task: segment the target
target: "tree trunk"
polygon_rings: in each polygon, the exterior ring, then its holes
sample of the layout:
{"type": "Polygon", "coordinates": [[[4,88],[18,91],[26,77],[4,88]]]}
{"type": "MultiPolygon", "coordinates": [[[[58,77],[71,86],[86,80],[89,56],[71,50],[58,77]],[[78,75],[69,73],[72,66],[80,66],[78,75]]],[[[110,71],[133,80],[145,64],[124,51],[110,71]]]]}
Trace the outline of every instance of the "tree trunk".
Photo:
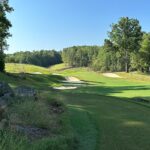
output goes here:
{"type": "Polygon", "coordinates": [[[129,72],[128,63],[128,52],[129,51],[125,50],[125,72],[128,73],[129,72]]]}
{"type": "Polygon", "coordinates": [[[4,58],[3,47],[4,46],[0,45],[0,72],[4,72],[5,66],[5,61],[4,63],[5,59],[4,58]]]}
{"type": "Polygon", "coordinates": [[[129,72],[128,67],[128,62],[126,60],[125,65],[125,72],[128,73],[129,72]]]}

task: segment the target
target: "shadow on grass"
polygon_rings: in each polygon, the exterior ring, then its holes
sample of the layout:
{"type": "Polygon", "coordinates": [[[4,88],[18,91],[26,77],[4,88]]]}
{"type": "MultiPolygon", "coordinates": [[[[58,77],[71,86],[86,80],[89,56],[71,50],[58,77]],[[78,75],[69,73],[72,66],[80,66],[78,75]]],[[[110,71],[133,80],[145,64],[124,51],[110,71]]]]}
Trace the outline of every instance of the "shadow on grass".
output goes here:
{"type": "Polygon", "coordinates": [[[150,114],[149,107],[140,104],[135,102],[133,102],[131,98],[124,98],[102,95],[87,93],[75,93],[59,92],[59,98],[69,107],[70,117],[72,121],[72,125],[74,129],[77,133],[81,145],[83,144],[82,150],[88,149],[88,147],[94,148],[93,145],[97,147],[93,141],[93,140],[98,141],[97,144],[99,144],[98,149],[112,150],[116,150],[116,145],[118,145],[118,149],[125,149],[132,150],[134,149],[139,150],[143,149],[145,150],[149,150],[149,146],[150,130],[149,126],[150,122],[150,118],[148,117],[150,114]]]}
{"type": "Polygon", "coordinates": [[[4,81],[8,83],[13,87],[15,87],[23,85],[29,86],[33,87],[37,89],[44,90],[49,89],[53,84],[58,85],[56,84],[61,84],[62,80],[64,80],[64,77],[60,76],[54,76],[50,74],[49,75],[43,74],[33,74],[25,73],[27,74],[13,73],[0,73],[0,81],[4,81]]]}
{"type": "Polygon", "coordinates": [[[141,91],[150,91],[150,84],[148,87],[148,85],[132,86],[105,86],[95,85],[97,86],[90,84],[92,85],[88,84],[91,85],[86,87],[81,87],[78,89],[76,91],[84,93],[92,93],[104,95],[110,95],[116,93],[122,93],[126,91],[132,91],[136,92],[141,91]]]}

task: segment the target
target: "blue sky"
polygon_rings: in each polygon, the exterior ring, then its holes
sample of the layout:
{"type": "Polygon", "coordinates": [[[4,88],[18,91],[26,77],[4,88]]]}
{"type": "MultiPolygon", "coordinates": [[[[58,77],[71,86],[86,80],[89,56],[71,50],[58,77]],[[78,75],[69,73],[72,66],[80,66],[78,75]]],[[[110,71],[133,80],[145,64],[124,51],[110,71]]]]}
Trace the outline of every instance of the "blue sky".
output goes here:
{"type": "Polygon", "coordinates": [[[11,53],[22,50],[29,50],[52,49],[60,50],[66,47],[76,45],[102,45],[105,38],[107,38],[107,33],[110,29],[110,24],[117,22],[120,17],[126,16],[139,19],[142,26],[143,30],[149,32],[150,30],[150,0],[10,0],[10,4],[14,7],[15,11],[8,16],[14,26],[10,30],[13,36],[8,41],[9,45],[9,51],[6,53],[11,53]]]}

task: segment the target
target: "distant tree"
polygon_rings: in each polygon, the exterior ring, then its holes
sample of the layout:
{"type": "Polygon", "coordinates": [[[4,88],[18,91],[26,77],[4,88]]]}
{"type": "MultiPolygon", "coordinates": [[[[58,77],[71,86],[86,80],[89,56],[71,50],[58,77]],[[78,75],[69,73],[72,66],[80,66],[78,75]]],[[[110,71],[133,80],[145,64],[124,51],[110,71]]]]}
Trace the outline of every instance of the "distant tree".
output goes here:
{"type": "Polygon", "coordinates": [[[75,46],[71,47],[63,49],[62,56],[63,62],[69,65],[69,66],[76,67],[89,67],[91,66],[94,59],[97,55],[100,48],[99,46],[75,46]]]}
{"type": "Polygon", "coordinates": [[[39,50],[41,51],[37,51],[29,52],[31,51],[21,52],[17,52],[13,54],[7,54],[6,57],[5,61],[8,63],[16,63],[27,64],[31,64],[39,66],[48,67],[52,65],[62,63],[61,53],[54,50],[39,50]]]}
{"type": "Polygon", "coordinates": [[[113,31],[109,32],[109,36],[112,43],[119,48],[120,52],[123,57],[123,58],[125,65],[125,71],[127,72],[129,71],[130,59],[130,54],[133,52],[138,52],[138,51],[140,48],[140,43],[142,39],[143,32],[141,31],[141,27],[138,20],[136,19],[131,19],[127,17],[122,17],[117,24],[113,24],[112,26],[112,30],[113,31]]]}
{"type": "Polygon", "coordinates": [[[138,70],[142,72],[150,72],[150,33],[144,33],[141,44],[141,47],[138,53],[132,53],[131,56],[131,69],[134,70],[138,70]]]}
{"type": "Polygon", "coordinates": [[[7,41],[6,41],[8,37],[12,36],[11,35],[9,32],[9,28],[12,26],[10,21],[7,18],[6,13],[11,13],[9,12],[13,11],[13,8],[9,6],[8,2],[10,1],[7,0],[1,0],[0,3],[0,72],[3,72],[5,68],[5,59],[4,50],[7,49],[8,45],[7,46],[7,41]]]}

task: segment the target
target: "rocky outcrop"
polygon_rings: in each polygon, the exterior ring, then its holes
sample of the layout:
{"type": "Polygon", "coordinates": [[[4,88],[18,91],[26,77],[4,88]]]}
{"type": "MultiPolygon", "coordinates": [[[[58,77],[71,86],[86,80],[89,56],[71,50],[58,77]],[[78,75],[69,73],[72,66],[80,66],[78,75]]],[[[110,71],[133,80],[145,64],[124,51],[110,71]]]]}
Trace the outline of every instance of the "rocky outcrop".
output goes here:
{"type": "Polygon", "coordinates": [[[5,109],[10,102],[12,98],[13,96],[14,98],[14,93],[10,86],[6,83],[4,82],[0,82],[0,110],[3,109],[5,109]]]}
{"type": "Polygon", "coordinates": [[[10,103],[12,98],[14,95],[13,91],[10,86],[6,83],[4,82],[0,82],[0,129],[2,129],[6,126],[7,122],[7,119],[5,117],[5,115],[4,115],[8,104],[10,103]]]}
{"type": "Polygon", "coordinates": [[[34,139],[38,139],[49,136],[49,131],[46,129],[39,128],[30,126],[16,125],[11,125],[11,129],[20,133],[22,133],[26,135],[27,135],[28,138],[32,140],[34,139]]]}
{"type": "Polygon", "coordinates": [[[0,98],[4,97],[2,98],[14,96],[13,90],[11,88],[8,84],[4,82],[0,82],[0,98]]]}
{"type": "Polygon", "coordinates": [[[15,94],[16,96],[25,97],[31,97],[35,99],[33,100],[37,100],[38,99],[37,92],[36,90],[30,87],[25,86],[21,86],[15,89],[15,94]]]}

